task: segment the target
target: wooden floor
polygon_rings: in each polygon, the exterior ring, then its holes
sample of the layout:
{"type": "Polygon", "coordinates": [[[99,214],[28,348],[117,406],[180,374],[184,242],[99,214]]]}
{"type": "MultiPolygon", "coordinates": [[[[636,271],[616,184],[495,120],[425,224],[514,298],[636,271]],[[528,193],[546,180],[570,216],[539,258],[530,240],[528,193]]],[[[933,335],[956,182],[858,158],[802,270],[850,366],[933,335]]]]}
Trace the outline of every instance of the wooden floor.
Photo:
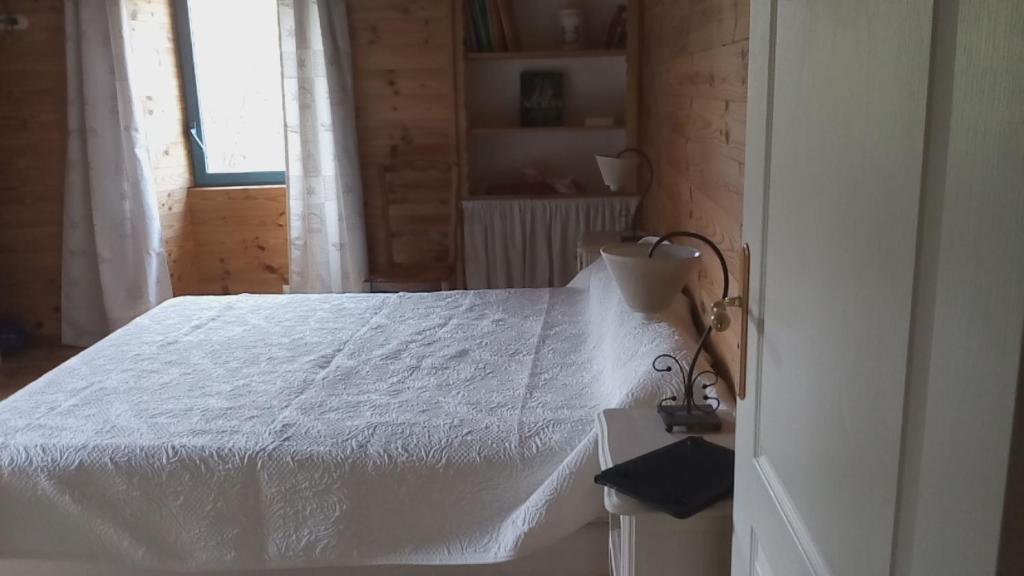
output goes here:
{"type": "Polygon", "coordinates": [[[4,399],[78,353],[81,349],[61,346],[44,346],[30,348],[16,354],[4,355],[0,367],[0,400],[4,399]]]}

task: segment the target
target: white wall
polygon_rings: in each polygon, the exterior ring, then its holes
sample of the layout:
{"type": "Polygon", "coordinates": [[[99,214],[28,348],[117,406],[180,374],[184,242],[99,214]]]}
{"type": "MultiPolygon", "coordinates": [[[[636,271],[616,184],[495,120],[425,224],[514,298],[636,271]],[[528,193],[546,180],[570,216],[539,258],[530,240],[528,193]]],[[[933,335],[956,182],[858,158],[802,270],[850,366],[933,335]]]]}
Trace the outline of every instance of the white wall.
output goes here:
{"type": "Polygon", "coordinates": [[[980,3],[936,0],[925,172],[915,285],[914,328],[910,344],[911,362],[908,383],[893,575],[995,574],[1024,324],[1024,4],[1018,0],[996,0],[980,3]]]}

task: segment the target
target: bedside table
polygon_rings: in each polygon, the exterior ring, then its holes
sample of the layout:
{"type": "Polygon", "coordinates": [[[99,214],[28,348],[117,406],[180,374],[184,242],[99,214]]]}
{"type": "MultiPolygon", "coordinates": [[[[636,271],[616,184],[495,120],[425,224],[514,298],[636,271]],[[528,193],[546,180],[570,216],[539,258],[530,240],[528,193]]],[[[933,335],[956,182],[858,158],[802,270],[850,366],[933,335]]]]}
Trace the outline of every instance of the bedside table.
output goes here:
{"type": "MultiPolygon", "coordinates": [[[[686,520],[677,519],[609,488],[604,488],[604,504],[610,515],[609,550],[612,576],[729,576],[730,570],[732,523],[732,500],[721,501],[686,520]]],[[[598,416],[600,466],[604,469],[685,438],[686,434],[667,433],[653,407],[635,409],[611,409],[602,411],[598,416]]],[[[732,421],[724,421],[722,432],[702,435],[706,440],[730,448],[734,448],[734,429],[732,421]]]]}
{"type": "Polygon", "coordinates": [[[620,242],[623,233],[617,232],[585,232],[578,240],[576,253],[577,261],[576,272],[578,273],[601,257],[600,250],[603,246],[620,242]]]}

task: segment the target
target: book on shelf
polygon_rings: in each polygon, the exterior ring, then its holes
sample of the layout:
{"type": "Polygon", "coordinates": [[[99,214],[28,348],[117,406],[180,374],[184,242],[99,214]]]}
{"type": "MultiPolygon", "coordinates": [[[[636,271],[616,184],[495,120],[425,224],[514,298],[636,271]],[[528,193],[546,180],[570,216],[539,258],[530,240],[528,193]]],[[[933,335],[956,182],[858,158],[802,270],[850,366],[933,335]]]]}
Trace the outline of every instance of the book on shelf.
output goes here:
{"type": "Polygon", "coordinates": [[[544,127],[561,126],[563,122],[564,100],[563,73],[559,71],[541,71],[527,70],[520,73],[520,124],[524,127],[544,127]]]}
{"type": "Polygon", "coordinates": [[[515,19],[512,4],[512,0],[496,0],[500,16],[500,20],[504,33],[508,50],[512,51],[516,51],[520,50],[518,34],[515,24],[515,19]]]}
{"type": "Polygon", "coordinates": [[[628,18],[627,10],[625,5],[621,5],[617,7],[610,21],[605,41],[605,49],[624,49],[626,45],[627,18],[628,18]]]}
{"type": "Polygon", "coordinates": [[[480,40],[480,44],[477,50],[484,51],[489,51],[493,50],[489,33],[489,27],[486,23],[487,19],[484,0],[469,0],[473,5],[473,24],[476,28],[476,32],[480,40]]]}
{"type": "Polygon", "coordinates": [[[475,0],[467,0],[463,2],[464,11],[465,33],[465,43],[467,51],[480,51],[483,43],[475,23],[475,0]]]}
{"type": "Polygon", "coordinates": [[[489,31],[491,37],[493,41],[493,47],[495,51],[503,52],[508,50],[497,2],[496,0],[487,0],[487,7],[489,31]]]}
{"type": "Polygon", "coordinates": [[[519,50],[519,42],[511,0],[465,0],[465,20],[466,24],[465,41],[467,49],[472,52],[499,52],[519,50]]]}
{"type": "Polygon", "coordinates": [[[488,8],[489,1],[485,0],[476,0],[479,7],[479,24],[481,28],[482,35],[485,40],[484,44],[487,51],[495,51],[495,39],[492,33],[490,21],[490,14],[488,8]]]}

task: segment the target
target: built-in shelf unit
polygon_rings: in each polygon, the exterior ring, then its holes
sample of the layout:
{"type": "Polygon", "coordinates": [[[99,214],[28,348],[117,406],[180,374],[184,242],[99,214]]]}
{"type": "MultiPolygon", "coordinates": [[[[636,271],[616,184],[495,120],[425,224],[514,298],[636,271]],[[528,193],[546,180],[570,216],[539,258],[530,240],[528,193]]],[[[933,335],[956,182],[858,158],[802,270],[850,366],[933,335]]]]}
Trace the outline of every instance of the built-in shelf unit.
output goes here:
{"type": "Polygon", "coordinates": [[[597,153],[611,154],[636,143],[639,42],[636,18],[638,0],[510,0],[520,43],[517,51],[468,51],[465,34],[473,34],[465,17],[464,3],[477,0],[456,0],[456,40],[460,138],[461,194],[465,197],[480,197],[493,187],[508,185],[523,180],[522,169],[532,168],[553,176],[572,177],[581,183],[589,196],[607,194],[593,157],[597,153]],[[520,125],[520,74],[525,71],[553,71],[562,72],[564,104],[563,123],[559,126],[525,127],[520,125]],[[564,7],[581,9],[583,40],[579,49],[562,50],[559,14],[564,7]],[[611,50],[604,45],[608,27],[618,7],[627,6],[627,48],[611,50]],[[584,124],[588,117],[614,117],[613,125],[592,126],[584,124]]]}

